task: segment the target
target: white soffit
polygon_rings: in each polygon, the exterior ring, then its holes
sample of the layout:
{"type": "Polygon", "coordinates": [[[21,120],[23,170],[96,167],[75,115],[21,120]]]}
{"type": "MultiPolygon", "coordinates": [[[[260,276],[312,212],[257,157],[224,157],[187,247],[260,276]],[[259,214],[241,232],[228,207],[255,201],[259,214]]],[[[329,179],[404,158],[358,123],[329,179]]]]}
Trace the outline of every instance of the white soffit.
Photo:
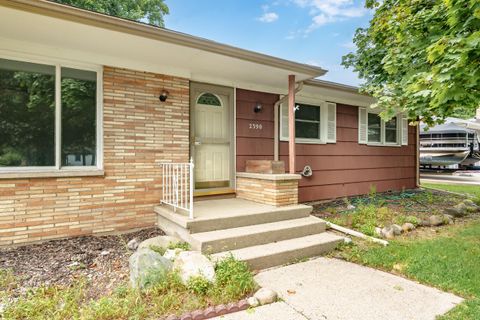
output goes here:
{"type": "Polygon", "coordinates": [[[202,50],[94,26],[7,7],[0,6],[0,54],[41,56],[53,59],[63,59],[75,62],[128,68],[141,71],[147,71],[188,78],[192,80],[212,83],[235,87],[273,92],[283,92],[287,89],[288,74],[295,74],[297,82],[312,78],[311,74],[300,73],[202,50]]]}

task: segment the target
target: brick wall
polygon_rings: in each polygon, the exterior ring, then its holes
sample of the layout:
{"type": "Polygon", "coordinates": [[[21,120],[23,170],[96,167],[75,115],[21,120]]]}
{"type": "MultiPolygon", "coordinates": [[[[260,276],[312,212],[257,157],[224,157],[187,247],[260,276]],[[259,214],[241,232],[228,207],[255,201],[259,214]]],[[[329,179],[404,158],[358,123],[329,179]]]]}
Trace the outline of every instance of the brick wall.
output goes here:
{"type": "Polygon", "coordinates": [[[237,173],[236,188],[236,197],[248,200],[275,206],[281,206],[298,204],[298,178],[272,179],[267,178],[267,176],[294,176],[289,174],[277,175],[261,174],[241,173],[237,173]],[[266,178],[262,178],[263,175],[266,178]]]}
{"type": "Polygon", "coordinates": [[[155,218],[153,208],[159,201],[161,194],[161,174],[159,163],[163,161],[186,162],[189,157],[189,80],[181,78],[109,67],[104,67],[104,177],[50,178],[16,179],[0,180],[0,246],[16,245],[24,243],[81,235],[119,232],[155,225],[155,218]],[[162,103],[157,99],[162,89],[166,89],[170,94],[166,102],[162,103]]]}

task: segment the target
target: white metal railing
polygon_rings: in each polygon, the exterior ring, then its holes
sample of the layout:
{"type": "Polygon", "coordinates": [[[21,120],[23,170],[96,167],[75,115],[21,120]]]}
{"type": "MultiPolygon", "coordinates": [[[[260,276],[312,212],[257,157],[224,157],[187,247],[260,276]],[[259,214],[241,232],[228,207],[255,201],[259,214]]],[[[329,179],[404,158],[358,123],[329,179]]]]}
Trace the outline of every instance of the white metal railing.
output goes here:
{"type": "Polygon", "coordinates": [[[172,206],[175,213],[177,209],[181,209],[187,211],[190,219],[194,219],[193,212],[193,187],[194,185],[193,180],[194,168],[193,159],[191,159],[189,163],[161,163],[162,169],[162,196],[161,203],[162,203],[172,206]]]}

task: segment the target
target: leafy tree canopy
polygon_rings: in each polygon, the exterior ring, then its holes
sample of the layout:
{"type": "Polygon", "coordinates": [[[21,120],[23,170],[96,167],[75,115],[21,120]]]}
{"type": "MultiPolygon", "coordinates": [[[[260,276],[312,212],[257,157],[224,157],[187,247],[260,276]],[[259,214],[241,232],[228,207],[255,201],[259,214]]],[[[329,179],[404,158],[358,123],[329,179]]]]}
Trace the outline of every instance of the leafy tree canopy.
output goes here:
{"type": "Polygon", "coordinates": [[[164,26],[164,21],[163,16],[169,13],[169,8],[164,2],[164,0],[54,0],[56,2],[74,6],[85,9],[123,18],[140,21],[148,21],[150,24],[162,27],[164,26]]]}
{"type": "Polygon", "coordinates": [[[354,69],[365,82],[362,86],[362,90],[377,99],[376,107],[381,108],[383,117],[387,119],[391,117],[398,111],[403,111],[412,119],[420,119],[430,125],[443,122],[444,118],[452,116],[466,118],[472,116],[476,108],[480,107],[480,0],[366,0],[366,7],[376,10],[368,28],[357,28],[354,40],[358,50],[343,57],[343,65],[354,69]]]}

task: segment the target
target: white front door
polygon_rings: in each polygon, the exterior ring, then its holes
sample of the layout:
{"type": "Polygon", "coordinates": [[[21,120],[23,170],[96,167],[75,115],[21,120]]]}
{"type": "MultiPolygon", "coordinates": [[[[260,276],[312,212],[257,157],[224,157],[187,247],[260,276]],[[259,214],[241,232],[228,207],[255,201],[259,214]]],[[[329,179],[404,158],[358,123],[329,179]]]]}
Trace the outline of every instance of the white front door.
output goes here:
{"type": "Polygon", "coordinates": [[[191,139],[192,143],[191,147],[195,165],[195,190],[210,191],[220,191],[232,188],[232,166],[233,150],[232,145],[233,131],[232,110],[233,93],[233,89],[202,84],[192,84],[192,135],[191,139]]]}

